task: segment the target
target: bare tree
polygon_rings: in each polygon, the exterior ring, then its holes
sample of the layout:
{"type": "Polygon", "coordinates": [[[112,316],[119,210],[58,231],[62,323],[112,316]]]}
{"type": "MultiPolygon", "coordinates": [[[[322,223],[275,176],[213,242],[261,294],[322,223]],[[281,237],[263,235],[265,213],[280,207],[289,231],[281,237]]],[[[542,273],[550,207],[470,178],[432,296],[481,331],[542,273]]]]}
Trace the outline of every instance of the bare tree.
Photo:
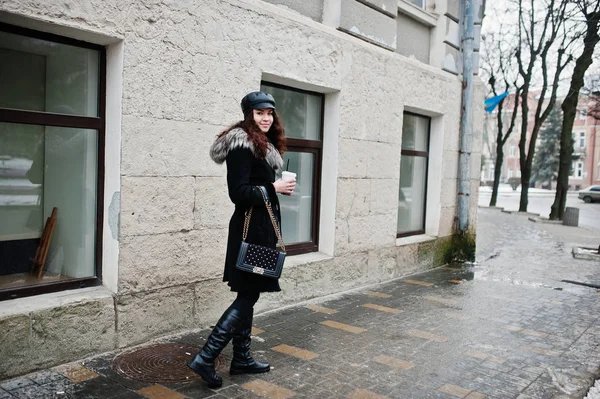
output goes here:
{"type": "MultiPolygon", "coordinates": [[[[526,6],[522,0],[517,0],[519,21],[518,30],[519,41],[521,46],[515,54],[522,82],[521,101],[521,134],[519,144],[521,179],[521,193],[519,211],[526,212],[528,204],[528,194],[536,143],[540,129],[554,106],[559,84],[560,75],[572,58],[566,50],[573,41],[565,34],[561,35],[561,39],[557,42],[558,33],[564,33],[564,23],[566,16],[566,4],[571,0],[550,0],[544,4],[544,9],[536,8],[532,0],[526,6]],[[541,89],[536,99],[536,104],[533,116],[533,127],[529,139],[528,134],[530,107],[530,94],[535,82],[533,80],[537,67],[541,72],[542,81],[540,85],[541,89]],[[554,74],[550,81],[549,71],[555,61],[554,74]]],[[[541,4],[540,0],[535,0],[535,4],[541,4]]]]}
{"type": "Polygon", "coordinates": [[[568,93],[561,107],[563,111],[563,118],[561,139],[560,162],[555,199],[551,208],[550,219],[555,220],[557,219],[562,220],[565,208],[568,185],[568,179],[571,165],[572,141],[572,131],[579,99],[579,93],[583,86],[585,73],[592,63],[594,51],[595,47],[600,40],[599,32],[600,24],[600,2],[597,0],[571,0],[583,17],[585,23],[583,41],[583,51],[576,61],[568,93]]]}
{"type": "Polygon", "coordinates": [[[588,95],[588,101],[589,107],[587,111],[588,116],[591,116],[594,120],[599,121],[600,121],[600,92],[590,92],[588,95]]]}
{"type": "Polygon", "coordinates": [[[588,70],[584,80],[585,82],[583,87],[580,92],[580,98],[578,102],[579,106],[583,105],[587,110],[587,115],[596,121],[600,121],[600,67],[592,73],[588,70]]]}
{"type": "Polygon", "coordinates": [[[519,97],[521,89],[517,83],[518,73],[510,67],[515,54],[516,48],[506,46],[511,42],[506,35],[509,32],[500,27],[500,32],[504,32],[502,35],[494,33],[489,34],[484,37],[485,55],[483,59],[482,68],[485,73],[489,76],[488,83],[492,93],[495,96],[508,91],[515,89],[516,93],[512,94],[503,101],[498,104],[496,116],[496,126],[497,130],[496,134],[494,179],[492,189],[492,194],[489,206],[496,206],[499,185],[504,157],[504,152],[503,148],[514,129],[519,102],[519,97]],[[505,126],[505,101],[512,111],[507,126],[505,126]]]}

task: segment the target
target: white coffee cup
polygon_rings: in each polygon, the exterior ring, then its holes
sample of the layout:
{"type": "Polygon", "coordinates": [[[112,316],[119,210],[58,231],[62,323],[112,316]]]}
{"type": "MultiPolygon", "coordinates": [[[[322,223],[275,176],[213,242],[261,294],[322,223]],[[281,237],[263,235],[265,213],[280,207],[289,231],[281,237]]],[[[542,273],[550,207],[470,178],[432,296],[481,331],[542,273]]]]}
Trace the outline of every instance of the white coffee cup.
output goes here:
{"type": "Polygon", "coordinates": [[[286,181],[290,181],[296,179],[296,173],[287,171],[283,171],[282,174],[282,180],[286,181]]]}
{"type": "MultiPolygon", "coordinates": [[[[288,181],[295,180],[296,178],[296,173],[287,171],[283,171],[282,174],[282,180],[284,181],[288,181]]],[[[291,195],[289,194],[283,194],[286,195],[291,195]]]]}

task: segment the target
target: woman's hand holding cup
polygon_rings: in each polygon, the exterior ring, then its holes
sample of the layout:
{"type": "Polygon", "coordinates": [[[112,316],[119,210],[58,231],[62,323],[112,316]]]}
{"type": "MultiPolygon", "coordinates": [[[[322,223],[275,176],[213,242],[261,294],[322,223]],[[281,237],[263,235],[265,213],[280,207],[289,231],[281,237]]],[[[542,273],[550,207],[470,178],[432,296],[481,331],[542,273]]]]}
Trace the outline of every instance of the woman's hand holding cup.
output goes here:
{"type": "Polygon", "coordinates": [[[280,193],[284,195],[291,195],[295,188],[296,182],[296,173],[285,171],[282,174],[282,178],[277,180],[273,184],[275,188],[277,193],[280,193]]]}

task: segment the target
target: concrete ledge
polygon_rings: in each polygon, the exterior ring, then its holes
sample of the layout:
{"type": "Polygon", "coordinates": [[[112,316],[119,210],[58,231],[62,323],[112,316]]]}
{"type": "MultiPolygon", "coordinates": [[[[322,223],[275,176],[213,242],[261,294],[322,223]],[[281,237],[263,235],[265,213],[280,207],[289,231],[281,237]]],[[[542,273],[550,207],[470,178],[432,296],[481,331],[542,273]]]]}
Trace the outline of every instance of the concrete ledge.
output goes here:
{"type": "Polygon", "coordinates": [[[433,241],[437,240],[437,237],[435,237],[423,234],[424,235],[418,235],[406,237],[398,238],[396,240],[396,246],[401,246],[413,244],[433,241]]]}
{"type": "Polygon", "coordinates": [[[591,260],[600,261],[600,254],[598,254],[598,248],[594,248],[584,247],[573,246],[572,253],[574,258],[578,259],[587,260],[591,260]]]}
{"type": "Polygon", "coordinates": [[[0,362],[0,380],[67,362],[97,353],[109,351],[116,348],[116,317],[114,301],[112,293],[102,286],[79,290],[62,292],[0,302],[0,331],[2,331],[2,362],[0,362]]]}
{"type": "Polygon", "coordinates": [[[291,268],[300,266],[306,264],[333,259],[334,257],[321,252],[312,252],[304,254],[286,257],[284,268],[291,268]]]}
{"type": "Polygon", "coordinates": [[[58,307],[71,305],[79,303],[109,299],[112,301],[113,294],[106,287],[92,287],[80,289],[64,291],[53,293],[21,298],[0,302],[0,319],[13,315],[19,315],[51,309],[58,307]]]}

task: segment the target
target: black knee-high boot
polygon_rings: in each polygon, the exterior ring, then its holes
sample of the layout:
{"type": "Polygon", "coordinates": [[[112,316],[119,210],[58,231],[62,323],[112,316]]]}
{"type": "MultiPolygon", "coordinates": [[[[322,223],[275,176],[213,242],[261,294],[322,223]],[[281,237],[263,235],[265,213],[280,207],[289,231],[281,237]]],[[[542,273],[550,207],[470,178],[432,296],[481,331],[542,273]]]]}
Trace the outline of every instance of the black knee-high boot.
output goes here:
{"type": "Polygon", "coordinates": [[[253,315],[253,311],[250,311],[250,314],[245,318],[241,327],[233,333],[233,359],[231,363],[230,370],[230,375],[239,374],[249,374],[264,373],[270,371],[270,364],[255,361],[250,354],[251,334],[253,315]]]}
{"type": "Polygon", "coordinates": [[[221,317],[208,338],[204,346],[200,351],[187,365],[194,371],[200,375],[210,388],[216,388],[222,386],[222,379],[216,373],[214,361],[232,338],[235,332],[242,327],[245,318],[240,310],[230,307],[225,312],[221,317]]]}

